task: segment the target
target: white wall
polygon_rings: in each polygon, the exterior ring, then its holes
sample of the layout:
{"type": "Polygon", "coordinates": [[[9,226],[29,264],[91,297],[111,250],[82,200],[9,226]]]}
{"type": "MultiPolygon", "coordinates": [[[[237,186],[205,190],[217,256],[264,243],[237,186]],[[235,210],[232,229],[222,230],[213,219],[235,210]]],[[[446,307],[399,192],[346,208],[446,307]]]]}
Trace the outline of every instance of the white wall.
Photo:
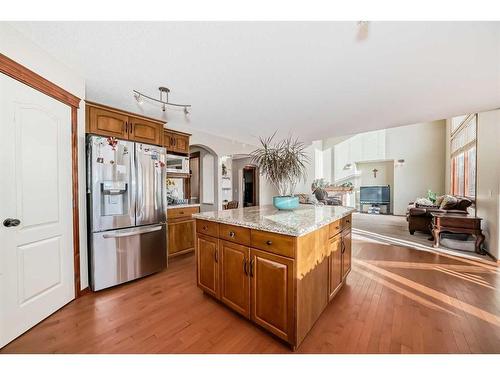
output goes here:
{"type": "Polygon", "coordinates": [[[394,167],[393,184],[391,191],[393,199],[393,213],[397,215],[404,215],[409,202],[419,197],[426,197],[428,188],[442,195],[445,191],[445,162],[446,124],[444,120],[436,121],[392,128],[359,134],[347,137],[323,139],[323,160],[322,176],[334,183],[340,183],[348,181],[359,184],[360,178],[356,163],[365,163],[372,162],[405,159],[404,165],[394,167]],[[344,166],[350,163],[354,167],[350,170],[345,170],[344,166]]]}
{"type": "Polygon", "coordinates": [[[61,87],[76,96],[82,99],[78,113],[79,178],[79,198],[80,218],[79,222],[80,234],[80,257],[81,289],[87,288],[88,284],[87,239],[86,220],[86,201],[85,188],[86,184],[85,171],[85,115],[83,98],[85,98],[85,80],[79,75],[44,51],[19,32],[4,22],[0,22],[0,52],[15,61],[61,87]]]}
{"type": "Polygon", "coordinates": [[[499,218],[500,214],[500,110],[478,113],[477,154],[477,216],[483,218],[482,225],[483,230],[486,237],[486,248],[494,257],[498,259],[500,255],[500,222],[499,218]]]}
{"type": "Polygon", "coordinates": [[[419,197],[426,197],[428,188],[440,195],[445,193],[445,160],[446,124],[445,120],[441,120],[388,129],[386,135],[386,158],[395,160],[404,159],[405,164],[394,168],[394,215],[405,215],[408,203],[419,197]]]}
{"type": "Polygon", "coordinates": [[[318,141],[315,141],[304,150],[309,159],[308,163],[306,165],[306,174],[305,179],[300,180],[297,184],[295,189],[295,193],[311,193],[311,185],[314,180],[320,178],[324,178],[324,172],[323,151],[322,140],[318,141]]]}

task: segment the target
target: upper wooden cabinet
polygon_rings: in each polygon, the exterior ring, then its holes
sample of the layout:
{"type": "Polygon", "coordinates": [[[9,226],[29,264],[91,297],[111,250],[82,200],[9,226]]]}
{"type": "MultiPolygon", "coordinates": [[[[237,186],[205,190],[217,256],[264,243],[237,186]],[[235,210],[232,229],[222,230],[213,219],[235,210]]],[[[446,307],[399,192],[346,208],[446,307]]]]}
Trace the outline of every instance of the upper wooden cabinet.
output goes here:
{"type": "Polygon", "coordinates": [[[87,106],[87,118],[88,132],[90,133],[121,138],[128,139],[128,116],[114,112],[99,108],[91,107],[87,106]]]}
{"type": "Polygon", "coordinates": [[[164,122],[147,118],[102,105],[88,102],[86,104],[86,132],[99,135],[108,136],[145,143],[157,145],[163,145],[162,135],[164,122]]]}
{"type": "Polygon", "coordinates": [[[163,128],[162,124],[157,123],[143,119],[135,117],[130,117],[129,121],[130,130],[129,139],[134,141],[153,144],[158,145],[162,145],[162,136],[163,128]]]}
{"type": "Polygon", "coordinates": [[[171,130],[165,130],[163,134],[163,146],[167,148],[168,152],[174,153],[185,154],[189,154],[189,140],[190,134],[180,132],[171,130]]]}

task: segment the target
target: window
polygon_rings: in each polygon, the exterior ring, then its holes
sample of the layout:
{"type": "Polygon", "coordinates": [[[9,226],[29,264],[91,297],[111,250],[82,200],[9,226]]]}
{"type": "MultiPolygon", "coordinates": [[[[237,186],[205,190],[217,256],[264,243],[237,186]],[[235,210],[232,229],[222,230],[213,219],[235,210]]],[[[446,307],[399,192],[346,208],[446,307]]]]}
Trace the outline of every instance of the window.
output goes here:
{"type": "Polygon", "coordinates": [[[477,114],[456,117],[451,120],[451,142],[450,146],[451,152],[451,194],[454,195],[466,196],[475,200],[476,174],[476,149],[477,127],[477,114]]]}

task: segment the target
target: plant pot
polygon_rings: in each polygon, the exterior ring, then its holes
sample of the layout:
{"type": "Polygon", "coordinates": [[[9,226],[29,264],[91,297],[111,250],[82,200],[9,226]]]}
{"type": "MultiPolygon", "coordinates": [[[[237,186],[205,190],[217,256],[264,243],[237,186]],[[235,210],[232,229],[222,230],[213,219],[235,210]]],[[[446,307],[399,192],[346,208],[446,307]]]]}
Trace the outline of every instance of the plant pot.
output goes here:
{"type": "Polygon", "coordinates": [[[281,210],[291,210],[295,209],[299,207],[299,197],[291,196],[274,196],[273,199],[273,206],[278,209],[281,210]]]}

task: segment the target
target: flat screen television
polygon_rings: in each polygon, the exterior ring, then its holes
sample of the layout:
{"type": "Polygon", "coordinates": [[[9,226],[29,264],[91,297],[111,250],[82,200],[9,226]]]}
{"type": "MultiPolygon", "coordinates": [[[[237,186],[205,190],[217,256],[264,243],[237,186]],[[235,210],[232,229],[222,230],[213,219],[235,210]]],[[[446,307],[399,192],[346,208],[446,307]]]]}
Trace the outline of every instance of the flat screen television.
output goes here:
{"type": "Polygon", "coordinates": [[[360,201],[363,203],[371,203],[375,204],[380,203],[390,203],[390,185],[384,186],[360,186],[360,201]]]}

